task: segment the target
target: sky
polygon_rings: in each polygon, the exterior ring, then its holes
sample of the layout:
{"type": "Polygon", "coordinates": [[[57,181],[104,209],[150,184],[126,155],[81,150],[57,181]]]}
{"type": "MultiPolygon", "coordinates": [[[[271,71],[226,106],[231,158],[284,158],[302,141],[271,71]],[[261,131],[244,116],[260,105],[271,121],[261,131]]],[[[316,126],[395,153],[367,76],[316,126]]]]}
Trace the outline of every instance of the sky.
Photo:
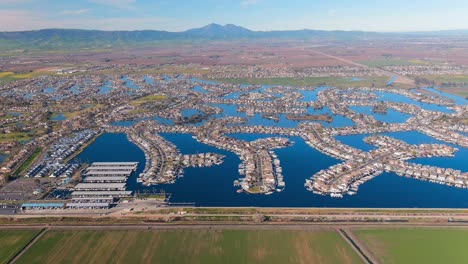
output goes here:
{"type": "Polygon", "coordinates": [[[452,29],[468,29],[468,0],[462,0],[152,0],[0,0],[0,31],[17,31],[50,28],[69,28],[111,30],[141,30],[146,29],[176,31],[181,31],[192,28],[201,27],[210,23],[234,24],[254,30],[287,30],[306,29],[379,31],[383,32],[412,31],[428,31],[452,29]]]}

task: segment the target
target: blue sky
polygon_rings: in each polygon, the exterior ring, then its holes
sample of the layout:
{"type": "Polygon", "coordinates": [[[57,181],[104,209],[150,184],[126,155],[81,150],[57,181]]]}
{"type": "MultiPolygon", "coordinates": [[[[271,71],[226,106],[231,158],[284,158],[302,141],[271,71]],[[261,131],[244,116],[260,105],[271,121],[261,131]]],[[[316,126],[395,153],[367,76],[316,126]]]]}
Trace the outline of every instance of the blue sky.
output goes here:
{"type": "Polygon", "coordinates": [[[326,30],[407,31],[421,31],[451,29],[468,29],[468,0],[302,0],[140,0],[0,0],[0,31],[7,31],[49,28],[72,28],[114,30],[154,29],[159,30],[180,31],[196,27],[200,27],[213,22],[221,24],[231,23],[255,30],[321,29],[326,30]]]}

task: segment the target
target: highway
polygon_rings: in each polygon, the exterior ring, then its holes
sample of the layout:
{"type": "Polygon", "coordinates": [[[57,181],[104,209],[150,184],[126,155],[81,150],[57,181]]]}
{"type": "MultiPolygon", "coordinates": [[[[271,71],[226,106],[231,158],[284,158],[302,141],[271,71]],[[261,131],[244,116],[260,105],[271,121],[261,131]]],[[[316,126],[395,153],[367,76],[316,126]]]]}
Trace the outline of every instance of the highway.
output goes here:
{"type": "MultiPolygon", "coordinates": [[[[383,74],[386,75],[390,76],[390,78],[394,78],[392,77],[394,76],[398,77],[396,81],[395,82],[412,85],[415,85],[415,81],[412,79],[402,75],[392,72],[388,71],[378,68],[373,68],[376,69],[383,74]]],[[[370,68],[369,66],[362,64],[349,60],[339,57],[325,53],[318,51],[309,49],[308,51],[337,60],[356,66],[366,68],[370,68]]]]}

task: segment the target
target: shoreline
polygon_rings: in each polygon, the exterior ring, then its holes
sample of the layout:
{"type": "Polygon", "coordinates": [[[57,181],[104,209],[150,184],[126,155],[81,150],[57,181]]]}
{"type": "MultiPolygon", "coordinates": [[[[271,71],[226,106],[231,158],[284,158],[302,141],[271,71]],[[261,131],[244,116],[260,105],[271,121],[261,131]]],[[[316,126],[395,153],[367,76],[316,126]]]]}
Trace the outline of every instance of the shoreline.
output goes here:
{"type": "Polygon", "coordinates": [[[80,148],[64,161],[64,163],[68,163],[78,156],[79,155],[87,148],[96,141],[99,137],[105,133],[104,131],[100,131],[97,135],[90,140],[84,145],[80,147],[80,148]]]}

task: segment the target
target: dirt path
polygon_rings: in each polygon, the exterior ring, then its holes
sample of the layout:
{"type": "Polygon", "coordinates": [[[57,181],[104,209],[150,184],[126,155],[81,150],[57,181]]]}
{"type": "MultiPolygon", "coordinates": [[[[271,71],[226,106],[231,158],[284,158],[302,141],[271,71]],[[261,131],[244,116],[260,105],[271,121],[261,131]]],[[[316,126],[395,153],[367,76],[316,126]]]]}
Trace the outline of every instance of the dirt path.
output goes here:
{"type": "Polygon", "coordinates": [[[8,263],[16,263],[22,255],[26,252],[43,236],[47,230],[47,228],[43,228],[30,242],[13,257],[8,263]]]}
{"type": "Polygon", "coordinates": [[[373,257],[373,256],[360,242],[354,235],[351,231],[344,229],[341,228],[336,231],[342,236],[342,237],[356,252],[362,259],[365,263],[370,264],[379,264],[379,261],[373,257]]]}

